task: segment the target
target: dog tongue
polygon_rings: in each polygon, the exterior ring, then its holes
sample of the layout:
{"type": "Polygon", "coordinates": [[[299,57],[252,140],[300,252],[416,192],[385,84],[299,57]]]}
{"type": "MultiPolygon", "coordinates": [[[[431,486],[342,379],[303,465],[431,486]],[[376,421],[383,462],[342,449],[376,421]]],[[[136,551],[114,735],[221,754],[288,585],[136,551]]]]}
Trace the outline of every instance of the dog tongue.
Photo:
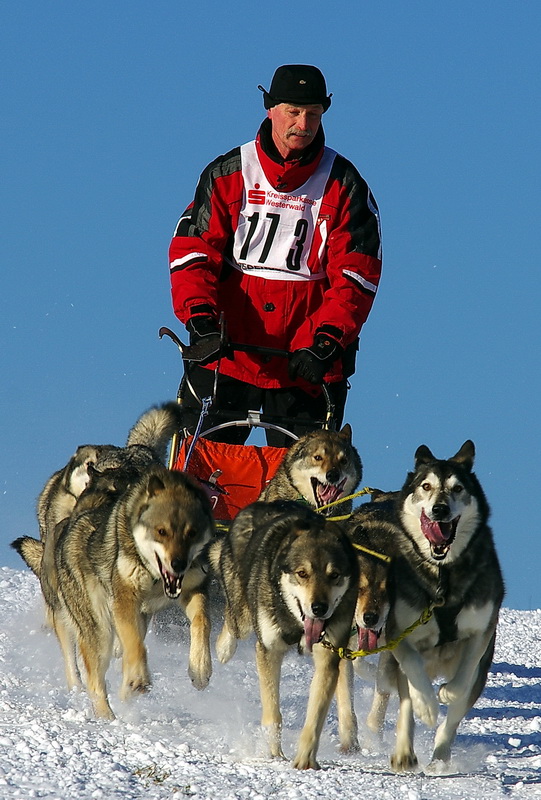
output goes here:
{"type": "Polygon", "coordinates": [[[304,622],[305,643],[307,651],[311,652],[313,645],[319,641],[323,632],[325,620],[317,618],[313,618],[305,617],[304,622]]]}
{"type": "Polygon", "coordinates": [[[378,636],[376,632],[370,629],[366,628],[358,628],[358,644],[359,650],[373,650],[377,648],[378,644],[378,636]]]}
{"type": "Polygon", "coordinates": [[[451,534],[452,528],[449,524],[440,525],[437,521],[431,521],[425,513],[423,508],[421,515],[421,528],[424,535],[431,544],[436,545],[440,545],[445,544],[451,534]]]}

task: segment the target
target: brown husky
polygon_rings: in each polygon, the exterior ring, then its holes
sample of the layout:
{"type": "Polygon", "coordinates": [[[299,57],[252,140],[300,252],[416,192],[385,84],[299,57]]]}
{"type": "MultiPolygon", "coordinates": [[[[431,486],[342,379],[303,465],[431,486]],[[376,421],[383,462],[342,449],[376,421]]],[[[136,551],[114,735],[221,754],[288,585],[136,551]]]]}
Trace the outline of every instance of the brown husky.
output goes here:
{"type": "Polygon", "coordinates": [[[313,654],[315,669],[310,691],[305,722],[293,766],[299,769],[318,768],[316,757],[321,732],[338,677],[339,658],[335,652],[319,643],[322,636],[335,647],[345,646],[349,637],[357,590],[358,565],[350,540],[339,526],[300,503],[275,501],[271,503],[258,502],[240,512],[226,536],[210,546],[210,561],[221,582],[226,600],[225,623],[216,645],[219,660],[224,664],[235,652],[237,639],[245,638],[254,629],[257,637],[256,656],[262,706],[262,725],[268,733],[271,757],[283,757],[281,745],[281,715],[279,703],[279,684],[282,660],[289,647],[297,645],[313,654]]]}
{"type": "MultiPolygon", "coordinates": [[[[340,432],[317,430],[304,435],[291,446],[275,475],[260,495],[259,500],[263,501],[284,500],[303,500],[316,509],[348,496],[355,490],[362,478],[362,464],[358,452],[352,444],[352,435],[350,426],[346,423],[340,432]]],[[[347,513],[351,508],[351,502],[347,501],[324,512],[330,515],[347,513]]]]}
{"type": "Polygon", "coordinates": [[[144,639],[149,618],[156,611],[175,601],[180,603],[191,623],[189,674],[196,688],[205,688],[211,675],[210,632],[206,593],[207,571],[198,556],[213,535],[213,523],[209,501],[204,493],[189,476],[155,464],[139,471],[137,477],[129,470],[128,488],[122,483],[126,468],[119,467],[102,474],[81,496],[69,520],[60,526],[52,565],[42,560],[43,543],[25,536],[12,544],[40,578],[43,591],[64,656],[68,686],[79,685],[75,649],[80,653],[86,671],[86,684],[97,717],[114,718],[107,696],[105,680],[116,633],[122,650],[122,698],[148,689],[150,680],[144,639]]]}
{"type": "MultiPolygon", "coordinates": [[[[384,631],[389,608],[389,579],[393,548],[390,532],[385,526],[385,515],[389,513],[389,503],[380,501],[364,504],[355,510],[346,524],[346,529],[351,539],[357,555],[359,566],[359,585],[349,650],[363,653],[353,660],[343,659],[340,664],[340,673],[336,694],[340,745],[340,749],[345,752],[358,750],[358,729],[353,700],[353,669],[361,678],[374,682],[376,678],[376,665],[366,660],[365,655],[377,650],[385,643],[384,631]]],[[[371,497],[377,495],[374,489],[371,497]]]]}

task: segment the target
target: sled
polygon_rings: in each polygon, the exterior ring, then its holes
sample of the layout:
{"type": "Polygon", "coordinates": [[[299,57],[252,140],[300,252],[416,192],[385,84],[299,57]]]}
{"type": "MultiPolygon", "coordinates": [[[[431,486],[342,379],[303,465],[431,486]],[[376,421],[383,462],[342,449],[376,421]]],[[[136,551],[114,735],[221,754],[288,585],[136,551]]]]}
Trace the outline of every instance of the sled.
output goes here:
{"type": "MultiPolygon", "coordinates": [[[[229,523],[241,509],[256,501],[267,484],[274,476],[287,451],[287,447],[275,447],[267,445],[221,443],[208,438],[212,433],[231,426],[245,426],[251,429],[273,429],[291,438],[292,443],[299,438],[288,430],[287,425],[295,420],[284,417],[276,417],[254,410],[248,412],[245,418],[240,419],[231,413],[215,407],[215,389],[212,397],[198,399],[201,404],[201,414],[198,425],[193,436],[183,429],[173,436],[169,458],[169,469],[184,471],[196,478],[205,489],[210,499],[216,520],[229,523]],[[201,433],[202,422],[212,407],[212,414],[221,422],[201,433]]],[[[183,372],[177,392],[177,402],[182,404],[191,365],[200,360],[197,347],[184,344],[173,331],[166,327],[161,327],[159,333],[160,338],[167,336],[177,345],[183,362],[183,372]]],[[[288,353],[278,349],[228,343],[229,348],[288,358],[288,353]]],[[[313,423],[323,429],[332,429],[334,409],[327,388],[323,383],[322,387],[326,403],[325,419],[313,423]]]]}

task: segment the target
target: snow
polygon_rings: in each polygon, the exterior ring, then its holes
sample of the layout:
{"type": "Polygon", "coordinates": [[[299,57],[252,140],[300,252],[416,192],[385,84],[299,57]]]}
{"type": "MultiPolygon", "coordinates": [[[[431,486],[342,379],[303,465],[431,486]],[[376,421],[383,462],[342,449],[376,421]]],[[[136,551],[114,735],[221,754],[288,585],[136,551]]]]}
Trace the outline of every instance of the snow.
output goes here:
{"type": "MultiPolygon", "coordinates": [[[[215,663],[210,686],[201,693],[193,688],[187,674],[187,623],[175,609],[155,619],[146,641],[154,683],[150,693],[125,704],[118,699],[119,663],[114,661],[109,671],[110,699],[117,718],[114,722],[93,720],[85,692],[67,692],[61,655],[54,635],[43,626],[43,607],[38,581],[28,570],[0,570],[0,798],[96,799],[119,800],[177,798],[240,800],[272,797],[278,800],[373,798],[384,800],[466,800],[541,798],[541,611],[502,610],[494,665],[483,695],[461,726],[447,774],[393,774],[388,767],[393,742],[397,703],[392,701],[382,742],[363,732],[361,753],[347,756],[338,752],[336,711],[333,706],[323,732],[319,754],[322,770],[302,772],[267,757],[259,729],[259,699],[252,641],[242,642],[230,664],[215,663]]],[[[311,672],[311,660],[292,652],[283,665],[282,692],[285,752],[292,757],[302,724],[311,672]]],[[[356,677],[356,705],[361,728],[371,700],[372,685],[356,677]]],[[[433,732],[418,724],[416,746],[421,766],[429,761],[433,732]]],[[[213,613],[213,640],[219,626],[220,606],[213,613]]]]}

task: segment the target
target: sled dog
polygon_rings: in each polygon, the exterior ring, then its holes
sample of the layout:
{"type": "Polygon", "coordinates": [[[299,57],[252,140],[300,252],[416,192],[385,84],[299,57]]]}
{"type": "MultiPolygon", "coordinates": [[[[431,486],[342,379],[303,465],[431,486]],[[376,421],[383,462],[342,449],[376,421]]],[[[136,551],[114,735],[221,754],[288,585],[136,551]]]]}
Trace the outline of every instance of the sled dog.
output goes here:
{"type": "MultiPolygon", "coordinates": [[[[393,504],[378,499],[384,493],[377,492],[376,502],[365,503],[355,510],[346,524],[346,529],[355,549],[359,565],[359,585],[349,649],[367,654],[385,644],[384,630],[390,606],[389,599],[389,580],[393,548],[393,530],[386,520],[392,512],[393,504]]],[[[340,749],[345,752],[358,750],[358,727],[353,700],[353,668],[362,679],[375,681],[376,664],[361,656],[353,660],[343,659],[340,663],[340,671],[336,694],[340,744],[340,749]]],[[[376,497],[374,489],[371,496],[376,497]]]]}
{"type": "Polygon", "coordinates": [[[390,765],[398,772],[413,770],[418,765],[413,745],[414,715],[431,728],[437,724],[440,702],[448,707],[446,716],[437,729],[430,769],[437,769],[450,760],[452,744],[459,724],[483,691],[494,652],[497,620],[504,593],[504,585],[491,531],[488,525],[489,507],[480,483],[472,471],[475,453],[474,443],[467,440],[453,458],[438,460],[424,444],[415,452],[415,464],[395,502],[393,527],[396,552],[393,556],[390,578],[391,607],[384,634],[389,642],[418,621],[423,612],[428,611],[429,621],[418,626],[391,651],[380,655],[377,688],[368,724],[377,729],[383,723],[389,690],[398,689],[400,702],[396,730],[396,742],[390,765]],[[435,693],[432,683],[438,676],[444,680],[435,693]]]}
{"type": "MultiPolygon", "coordinates": [[[[180,406],[173,401],[151,408],[142,415],[130,430],[125,448],[112,445],[81,445],[65,466],[50,477],[38,499],[37,510],[40,538],[43,543],[42,554],[45,566],[44,574],[49,575],[54,568],[54,556],[57,540],[65,521],[71,516],[78,500],[93,478],[102,473],[106,473],[101,485],[102,490],[106,487],[105,494],[110,493],[114,483],[114,493],[119,494],[127,485],[131,479],[137,477],[144,467],[165,461],[168,443],[174,433],[179,429],[181,422],[180,406]],[[123,467],[121,472],[113,478],[110,470],[123,467]]],[[[47,624],[51,625],[50,608],[47,597],[49,593],[44,592],[47,624]]],[[[102,494],[99,490],[96,495],[92,495],[92,503],[102,494]]]]}
{"type": "Polygon", "coordinates": [[[133,464],[108,470],[100,475],[81,496],[69,519],[61,524],[52,565],[40,558],[41,542],[25,537],[12,544],[39,577],[64,657],[68,687],[80,685],[75,653],[80,654],[86,673],[86,685],[97,717],[115,718],[107,697],[105,676],[111,658],[114,636],[118,637],[122,652],[122,699],[150,688],[150,678],[144,641],[148,620],[153,613],[176,601],[182,606],[190,621],[189,674],[196,688],[205,688],[211,675],[210,632],[206,593],[207,569],[199,556],[214,532],[210,505],[206,495],[190,477],[180,472],[171,472],[160,464],[151,464],[144,468],[135,468],[133,464]]]}
{"type": "MultiPolygon", "coordinates": [[[[362,464],[358,453],[352,442],[351,427],[347,423],[340,432],[321,430],[311,432],[303,436],[293,443],[276,473],[260,495],[259,500],[263,501],[284,500],[304,500],[311,506],[317,509],[351,494],[359,484],[362,478],[362,464]]],[[[344,514],[351,510],[351,502],[347,501],[325,511],[328,515],[337,514],[344,514]]]]}
{"type": "Polygon", "coordinates": [[[306,716],[293,766],[299,769],[318,768],[316,757],[321,732],[336,685],[339,663],[338,654],[319,643],[322,636],[335,647],[345,646],[349,637],[357,591],[358,573],[357,560],[350,541],[338,525],[300,503],[277,501],[269,503],[257,502],[238,513],[226,537],[211,544],[209,558],[222,586],[226,601],[224,626],[218,638],[216,648],[219,660],[224,664],[234,654],[238,640],[246,637],[253,630],[256,634],[256,658],[262,706],[262,725],[268,734],[271,757],[283,757],[281,742],[281,714],[279,704],[279,684],[282,660],[288,648],[295,645],[313,654],[315,669],[310,689],[306,716]]]}
{"type": "Polygon", "coordinates": [[[174,433],[180,428],[181,422],[180,406],[176,403],[171,402],[152,408],[144,413],[134,425],[128,435],[127,446],[123,448],[112,445],[81,445],[63,468],[55,472],[48,480],[38,498],[37,511],[40,537],[44,542],[48,535],[54,532],[58,523],[69,517],[79,496],[88,485],[94,470],[100,471],[134,461],[142,466],[157,461],[164,462],[168,443],[174,433]]]}

